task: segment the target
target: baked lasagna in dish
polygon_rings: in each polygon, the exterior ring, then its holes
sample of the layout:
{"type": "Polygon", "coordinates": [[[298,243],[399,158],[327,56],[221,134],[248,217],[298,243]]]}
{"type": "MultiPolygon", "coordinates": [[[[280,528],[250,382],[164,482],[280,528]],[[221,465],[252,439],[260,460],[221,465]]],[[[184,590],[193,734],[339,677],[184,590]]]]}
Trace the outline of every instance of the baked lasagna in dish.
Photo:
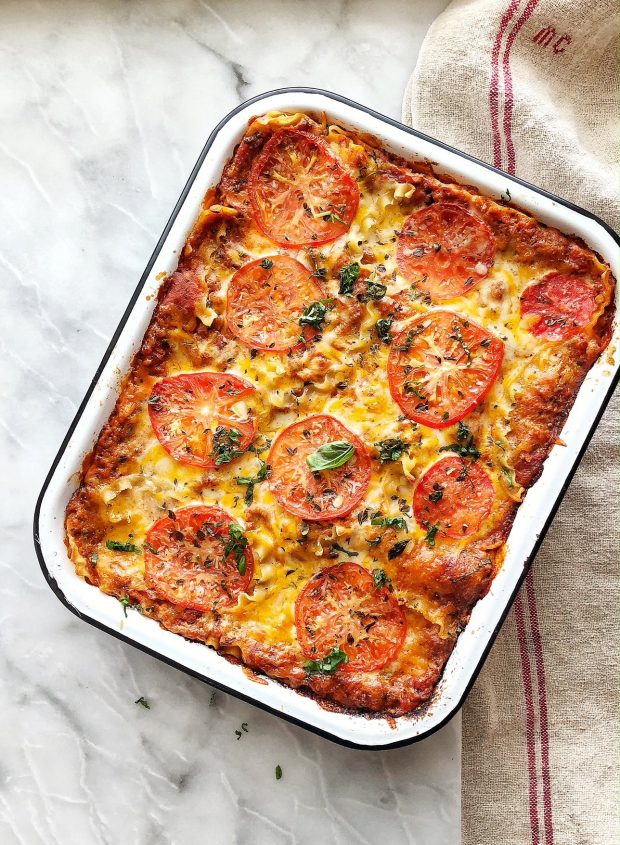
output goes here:
{"type": "Polygon", "coordinates": [[[411,713],[427,703],[475,603],[486,593],[504,557],[506,541],[519,504],[539,475],[589,368],[609,343],[614,283],[608,267],[586,245],[479,191],[456,183],[423,162],[407,162],[384,150],[377,140],[332,124],[324,115],[272,113],[254,118],[225,168],[220,183],[208,191],[174,273],[162,282],[151,323],[121,387],[115,408],[87,459],[66,513],[66,544],[78,575],[121,602],[120,612],[141,612],[174,633],[209,645],[256,676],[266,675],[314,697],[326,707],[391,717],[411,713]]]}

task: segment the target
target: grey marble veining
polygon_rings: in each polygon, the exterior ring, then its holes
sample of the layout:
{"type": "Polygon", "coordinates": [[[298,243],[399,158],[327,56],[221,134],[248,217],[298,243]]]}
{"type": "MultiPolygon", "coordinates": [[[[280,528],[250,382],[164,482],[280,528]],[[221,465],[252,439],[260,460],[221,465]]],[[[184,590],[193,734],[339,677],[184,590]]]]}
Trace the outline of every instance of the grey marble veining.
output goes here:
{"type": "Polygon", "coordinates": [[[0,426],[3,488],[0,601],[0,843],[54,845],[193,843],[256,845],[286,843],[388,843],[392,845],[457,845],[459,838],[460,721],[456,720],[429,740],[399,751],[376,753],[345,750],[243,703],[194,680],[80,622],[58,603],[40,575],[30,536],[34,502],[44,476],[207,135],[222,116],[243,99],[278,86],[302,84],[333,89],[398,118],[405,83],[429,23],[445,6],[444,0],[394,0],[218,2],[8,2],[0,5],[0,348],[2,352],[0,426]],[[150,710],[133,702],[145,695],[150,710]],[[281,765],[284,777],[276,782],[275,765],[281,765]]]}

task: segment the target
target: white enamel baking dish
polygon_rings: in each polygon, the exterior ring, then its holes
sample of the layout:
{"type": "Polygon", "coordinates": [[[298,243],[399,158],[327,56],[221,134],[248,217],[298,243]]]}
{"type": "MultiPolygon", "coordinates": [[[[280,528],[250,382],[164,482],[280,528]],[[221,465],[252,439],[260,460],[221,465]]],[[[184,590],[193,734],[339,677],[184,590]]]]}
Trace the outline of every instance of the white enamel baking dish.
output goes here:
{"type": "Polygon", "coordinates": [[[75,486],[78,470],[116,402],[119,374],[126,371],[150,320],[161,275],[175,270],[179,252],[194,221],[207,188],[219,181],[222,169],[252,116],[274,110],[326,112],[331,121],[376,135],[387,148],[408,158],[435,162],[439,170],[496,198],[509,192],[513,203],[566,233],[578,235],[610,264],[617,279],[620,274],[620,240],[603,222],[583,210],[342,97],[316,89],[288,88],[257,96],[234,110],[218,125],[207,142],[142,277],[44,483],[33,518],[35,546],[44,575],[59,599],[80,618],[206,682],[346,746],[367,749],[397,747],[416,741],[438,729],[457,712],[474,681],[619,378],[620,358],[620,328],[616,320],[609,351],[603,354],[586,377],[561,435],[566,447],[554,447],[538,482],[528,491],[509,536],[506,561],[487,594],[474,608],[469,624],[459,638],[429,706],[420,714],[396,719],[395,725],[383,719],[327,711],[313,700],[269,679],[260,685],[213,650],[169,632],[137,612],[129,612],[125,619],[120,603],[77,577],[63,543],[64,510],[75,486]]]}

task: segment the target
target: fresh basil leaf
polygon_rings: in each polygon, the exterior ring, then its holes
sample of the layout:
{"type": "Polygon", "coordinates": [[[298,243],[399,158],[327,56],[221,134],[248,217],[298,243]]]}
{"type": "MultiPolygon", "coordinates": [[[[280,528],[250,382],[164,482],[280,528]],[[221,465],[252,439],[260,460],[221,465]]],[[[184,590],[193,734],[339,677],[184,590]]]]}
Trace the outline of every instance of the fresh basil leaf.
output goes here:
{"type": "Polygon", "coordinates": [[[310,674],[332,674],[342,664],[348,663],[349,659],[345,652],[340,649],[334,647],[326,657],[318,660],[309,660],[304,665],[304,669],[310,674]]]}
{"type": "Polygon", "coordinates": [[[405,549],[409,542],[409,540],[403,540],[394,544],[388,551],[388,560],[392,560],[402,555],[405,549]]]}
{"type": "Polygon", "coordinates": [[[355,453],[355,447],[346,440],[327,443],[318,448],[315,452],[307,456],[306,460],[308,465],[313,472],[317,472],[340,467],[352,459],[355,453]]]}
{"type": "Polygon", "coordinates": [[[377,282],[367,281],[366,289],[364,293],[359,296],[360,302],[377,301],[383,298],[387,292],[387,286],[377,282]]]}
{"type": "Polygon", "coordinates": [[[391,314],[389,317],[377,321],[375,328],[378,336],[385,344],[389,345],[391,342],[391,334],[390,330],[393,322],[393,317],[391,314]]]}
{"type": "Polygon", "coordinates": [[[353,293],[355,282],[358,279],[360,271],[360,263],[354,262],[342,268],[339,272],[340,281],[339,294],[348,296],[353,293]]]}
{"type": "Polygon", "coordinates": [[[327,313],[330,300],[326,300],[322,301],[316,301],[307,306],[298,322],[302,326],[307,325],[319,329],[321,327],[327,313]]]}

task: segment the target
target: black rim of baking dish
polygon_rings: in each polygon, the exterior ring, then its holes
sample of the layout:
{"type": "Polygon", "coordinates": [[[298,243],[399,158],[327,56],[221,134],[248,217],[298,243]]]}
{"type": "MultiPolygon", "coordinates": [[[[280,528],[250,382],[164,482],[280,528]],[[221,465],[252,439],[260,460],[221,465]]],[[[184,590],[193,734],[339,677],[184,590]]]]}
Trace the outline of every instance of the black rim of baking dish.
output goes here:
{"type": "Polygon", "coordinates": [[[355,749],[371,751],[398,748],[417,742],[431,735],[447,724],[461,708],[480,672],[551,524],[602,416],[620,380],[620,369],[616,372],[580,450],[566,478],[529,556],[524,562],[523,570],[496,626],[491,633],[486,646],[470,677],[464,692],[445,717],[437,724],[415,736],[390,743],[369,745],[344,739],[288,714],[188,667],[138,642],[132,638],[83,613],[68,600],[48,568],[40,544],[39,521],[42,502],[50,482],[96,385],[141,292],[175,220],[216,137],[231,118],[249,106],[276,95],[312,94],[325,97],[365,113],[382,122],[483,167],[531,190],[597,223],[620,245],[620,238],[613,229],[596,215],[570,202],[470,155],[343,96],[321,89],[306,87],[284,87],[255,96],[237,106],[220,121],[211,133],[193,169],[110,342],[45,479],[35,507],[33,530],[35,550],[44,576],[49,586],[61,602],[79,618],[154,657],[214,687],[340,745],[355,749]]]}

